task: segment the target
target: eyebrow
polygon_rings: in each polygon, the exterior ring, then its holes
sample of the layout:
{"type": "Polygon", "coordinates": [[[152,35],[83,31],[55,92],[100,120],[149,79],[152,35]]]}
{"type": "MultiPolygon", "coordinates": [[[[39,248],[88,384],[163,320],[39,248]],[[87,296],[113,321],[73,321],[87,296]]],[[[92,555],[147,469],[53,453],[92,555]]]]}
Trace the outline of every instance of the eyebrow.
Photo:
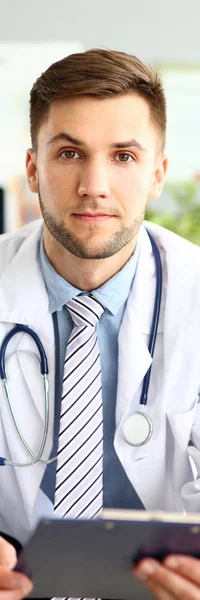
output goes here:
{"type": "MultiPolygon", "coordinates": [[[[61,141],[69,142],[77,146],[84,146],[85,144],[83,141],[72,136],[69,133],[65,132],[60,132],[54,136],[48,141],[47,145],[53,145],[61,141]]],[[[147,149],[143,146],[134,138],[132,138],[132,139],[114,143],[110,145],[110,148],[113,148],[122,149],[126,147],[134,147],[141,151],[146,152],[147,152],[147,149]]]]}

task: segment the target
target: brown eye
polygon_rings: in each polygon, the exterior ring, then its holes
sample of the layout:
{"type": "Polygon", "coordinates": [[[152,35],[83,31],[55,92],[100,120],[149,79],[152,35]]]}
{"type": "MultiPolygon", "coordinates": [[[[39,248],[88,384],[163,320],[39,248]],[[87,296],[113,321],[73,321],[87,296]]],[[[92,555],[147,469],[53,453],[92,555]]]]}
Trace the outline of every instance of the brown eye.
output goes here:
{"type": "Polygon", "coordinates": [[[133,159],[133,158],[130,154],[126,153],[119,153],[116,158],[118,157],[119,160],[117,161],[120,162],[127,163],[132,161],[133,159]]]}
{"type": "Polygon", "coordinates": [[[60,155],[62,158],[69,159],[77,158],[78,155],[79,157],[78,153],[72,150],[65,150],[61,152],[60,155]]]}

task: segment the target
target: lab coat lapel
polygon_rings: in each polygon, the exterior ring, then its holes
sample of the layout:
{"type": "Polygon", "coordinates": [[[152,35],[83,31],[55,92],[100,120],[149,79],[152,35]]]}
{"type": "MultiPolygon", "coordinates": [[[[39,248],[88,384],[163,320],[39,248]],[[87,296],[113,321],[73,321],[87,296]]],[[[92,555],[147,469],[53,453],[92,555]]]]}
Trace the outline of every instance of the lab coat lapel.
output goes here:
{"type": "MultiPolygon", "coordinates": [[[[22,323],[27,325],[39,335],[47,355],[49,370],[50,392],[50,415],[49,430],[45,453],[45,457],[49,457],[52,445],[53,435],[55,363],[54,358],[54,335],[52,317],[49,311],[48,297],[43,278],[38,263],[37,253],[38,249],[38,243],[42,230],[40,224],[25,240],[4,272],[0,281],[1,331],[2,338],[17,323],[22,323]],[[17,273],[17,289],[15,282],[15,273],[17,273]]],[[[10,340],[8,348],[6,365],[11,395],[16,413],[19,417],[19,421],[21,429],[32,450],[37,453],[40,446],[44,427],[44,394],[43,381],[40,371],[39,355],[34,341],[26,334],[18,334],[10,340]]],[[[21,491],[30,512],[46,466],[39,462],[36,466],[24,469],[16,468],[16,474],[21,491]]],[[[3,404],[2,411],[8,442],[11,460],[16,460],[23,462],[26,455],[14,429],[7,406],[3,404]]],[[[27,455],[27,461],[31,460],[27,455]]]]}
{"type": "MultiPolygon", "coordinates": [[[[149,337],[151,329],[155,294],[156,277],[155,268],[155,263],[149,238],[147,232],[142,226],[139,238],[140,249],[140,253],[136,276],[127,303],[119,334],[118,385],[116,409],[116,421],[118,425],[123,416],[124,412],[132,401],[146,373],[152,362],[151,356],[148,350],[149,337]]],[[[164,300],[162,295],[158,332],[163,332],[164,300]]]]}
{"type": "MultiPolygon", "coordinates": [[[[140,496],[141,484],[138,488],[138,468],[133,469],[133,461],[136,461],[136,466],[139,467],[139,480],[144,482],[144,489],[148,474],[146,469],[147,461],[149,470],[149,461],[141,460],[148,456],[149,448],[149,443],[137,448],[129,446],[124,440],[122,432],[123,424],[129,414],[131,414],[139,409],[139,403],[144,376],[152,363],[152,359],[148,349],[149,338],[151,329],[154,303],[156,278],[155,273],[155,263],[150,241],[146,231],[142,226],[139,237],[140,249],[140,253],[138,265],[133,287],[128,299],[119,335],[118,383],[116,410],[116,433],[114,443],[115,449],[122,464],[127,474],[131,473],[131,481],[140,496]]],[[[158,332],[162,334],[164,325],[163,321],[164,317],[164,294],[162,294],[160,316],[158,328],[158,332]]]]}

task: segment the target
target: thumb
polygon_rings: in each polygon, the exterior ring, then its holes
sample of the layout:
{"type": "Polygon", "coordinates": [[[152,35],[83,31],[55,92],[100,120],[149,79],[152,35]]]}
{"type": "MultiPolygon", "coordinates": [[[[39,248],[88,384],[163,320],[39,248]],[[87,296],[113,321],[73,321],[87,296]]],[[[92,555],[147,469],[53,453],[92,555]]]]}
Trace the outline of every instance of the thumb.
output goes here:
{"type": "Polygon", "coordinates": [[[13,569],[17,561],[17,556],[16,551],[12,544],[11,544],[5,540],[5,539],[0,536],[0,565],[8,568],[13,569]]]}

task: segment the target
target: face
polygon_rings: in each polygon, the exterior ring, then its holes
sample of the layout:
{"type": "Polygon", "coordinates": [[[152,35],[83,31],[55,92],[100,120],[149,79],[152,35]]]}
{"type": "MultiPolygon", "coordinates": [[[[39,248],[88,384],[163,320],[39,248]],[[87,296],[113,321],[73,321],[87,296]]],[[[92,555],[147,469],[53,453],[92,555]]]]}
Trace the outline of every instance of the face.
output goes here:
{"type": "Polygon", "coordinates": [[[158,197],[162,189],[166,166],[166,158],[159,152],[160,136],[150,118],[148,105],[145,100],[136,95],[128,95],[120,97],[100,100],[89,97],[79,97],[52,103],[46,120],[39,129],[37,151],[29,150],[27,154],[27,174],[31,190],[39,194],[41,208],[46,228],[51,239],[75,256],[91,259],[106,258],[120,252],[126,246],[132,248],[144,217],[147,201],[158,197]]]}

